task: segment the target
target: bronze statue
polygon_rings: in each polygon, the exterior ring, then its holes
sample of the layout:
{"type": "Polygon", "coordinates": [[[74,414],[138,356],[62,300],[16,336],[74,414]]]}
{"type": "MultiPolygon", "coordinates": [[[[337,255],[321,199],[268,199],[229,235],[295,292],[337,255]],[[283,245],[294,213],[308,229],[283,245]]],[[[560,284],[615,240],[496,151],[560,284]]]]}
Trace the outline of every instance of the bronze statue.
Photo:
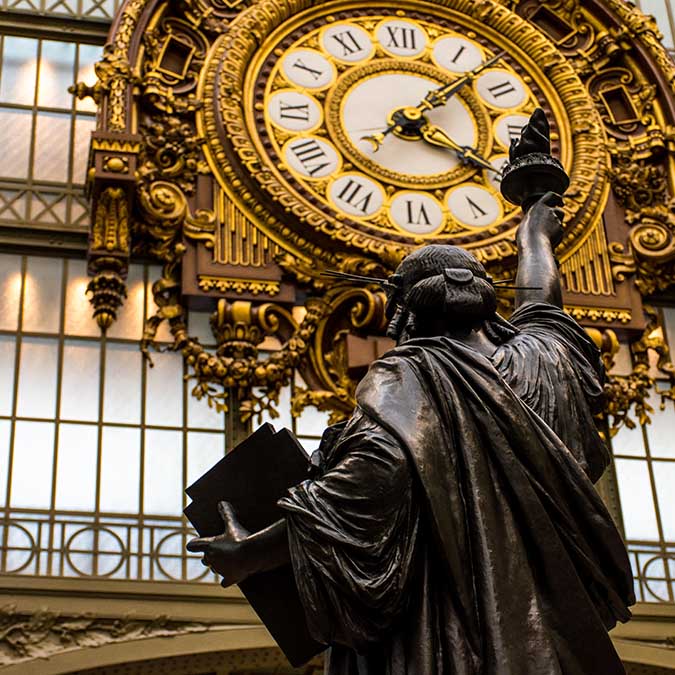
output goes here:
{"type": "MultiPolygon", "coordinates": [[[[508,323],[496,314],[495,288],[482,265],[469,253],[457,247],[433,245],[412,252],[387,281],[389,334],[399,345],[373,364],[357,390],[357,408],[348,422],[328,429],[320,447],[321,475],[294,488],[279,503],[286,517],[264,530],[252,533],[241,527],[228,503],[220,504],[226,530],[221,536],[193,540],[187,548],[204,553],[204,559],[229,585],[291,561],[312,636],[330,647],[326,672],[332,675],[554,675],[613,675],[625,672],[606,631],[629,617],[634,598],[629,563],[621,537],[593,486],[609,463],[608,451],[595,429],[593,415],[601,406],[603,370],[597,349],[580,326],[562,311],[562,289],[553,251],[562,234],[561,196],[548,191],[529,208],[517,232],[519,259],[515,311],[508,323]]],[[[531,147],[530,130],[510,157],[515,161],[531,147]]]]}

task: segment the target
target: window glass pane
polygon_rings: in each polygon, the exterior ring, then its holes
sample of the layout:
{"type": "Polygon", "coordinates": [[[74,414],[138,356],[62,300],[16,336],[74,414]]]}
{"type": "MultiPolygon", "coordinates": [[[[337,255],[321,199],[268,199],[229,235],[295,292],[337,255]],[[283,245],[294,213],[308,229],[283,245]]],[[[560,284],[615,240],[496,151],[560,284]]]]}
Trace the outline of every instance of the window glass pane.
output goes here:
{"type": "Polygon", "coordinates": [[[618,431],[611,441],[612,450],[615,455],[645,456],[644,440],[642,428],[638,423],[633,429],[630,429],[624,424],[618,431]]]}
{"type": "Polygon", "coordinates": [[[14,445],[12,476],[11,503],[13,507],[49,509],[51,502],[51,494],[54,446],[54,424],[50,422],[40,422],[18,421],[16,425],[14,445]]]}
{"type": "Polygon", "coordinates": [[[37,117],[36,126],[36,143],[33,164],[33,177],[38,180],[61,182],[67,182],[70,151],[71,117],[67,114],[40,112],[37,117]]]}
{"type": "Polygon", "coordinates": [[[196,380],[190,380],[187,382],[188,392],[187,403],[188,413],[188,426],[194,428],[218,429],[224,430],[225,413],[221,412],[216,412],[215,407],[210,407],[205,397],[200,400],[198,400],[189,393],[194,386],[196,380]]]}
{"type": "MultiPolygon", "coordinates": [[[[290,412],[291,408],[291,385],[282,388],[279,397],[279,402],[274,407],[279,416],[273,417],[266,410],[261,417],[261,424],[268,422],[274,425],[276,430],[283,428],[293,429],[293,419],[290,412]]],[[[253,423],[255,427],[259,426],[256,417],[253,423]]]]}
{"type": "Polygon", "coordinates": [[[139,424],[140,420],[141,394],[141,353],[137,344],[118,344],[109,342],[106,346],[106,358],[104,392],[104,420],[110,422],[139,424]]]}
{"type": "Polygon", "coordinates": [[[665,0],[640,0],[640,5],[643,13],[654,16],[659,28],[663,34],[663,43],[666,48],[672,49],[674,45],[672,32],[665,0]]]}
{"type": "Polygon", "coordinates": [[[0,420],[0,506],[6,506],[6,496],[9,460],[9,446],[11,427],[11,422],[7,420],[0,420]]]}
{"type": "Polygon", "coordinates": [[[182,416],[183,412],[182,400],[183,394],[183,363],[181,354],[174,352],[152,353],[153,368],[146,367],[146,424],[165,426],[183,426],[182,416]]]}
{"type": "Polygon", "coordinates": [[[220,434],[204,432],[188,432],[188,454],[186,487],[191,484],[210,468],[225,455],[225,435],[221,433],[220,434]]]}
{"type": "Polygon", "coordinates": [[[651,420],[650,424],[645,425],[649,444],[650,452],[653,457],[664,457],[675,458],[675,443],[673,439],[675,432],[675,403],[671,400],[664,400],[664,409],[661,411],[661,398],[656,392],[651,390],[648,400],[654,411],[651,415],[651,420]]]}
{"type": "Polygon", "coordinates": [[[155,515],[173,515],[180,516],[183,506],[183,491],[186,486],[183,483],[183,433],[179,431],[147,430],[145,436],[144,497],[144,513],[155,515]]]}
{"type": "Polygon", "coordinates": [[[42,40],[42,44],[39,77],[38,106],[63,108],[70,109],[72,105],[72,96],[68,91],[68,87],[73,84],[75,73],[74,69],[75,51],[75,43],[42,40]]]}
{"type": "Polygon", "coordinates": [[[25,110],[11,110],[4,108],[0,108],[0,146],[3,150],[0,159],[0,175],[7,178],[24,179],[28,177],[29,158],[31,138],[32,112],[25,110]]]}
{"type": "Polygon", "coordinates": [[[66,292],[64,332],[68,335],[87,336],[96,337],[100,336],[101,332],[93,317],[93,309],[86,295],[86,289],[90,279],[87,274],[85,260],[70,260],[67,262],[68,268],[68,275],[66,292]]]}
{"type": "MultiPolygon", "coordinates": [[[[299,436],[321,436],[325,430],[329,423],[329,412],[321,411],[312,406],[305,407],[300,416],[295,418],[296,432],[299,436]]],[[[296,373],[295,378],[295,385],[307,388],[306,384],[300,375],[296,373]]],[[[305,447],[305,449],[311,452],[315,448],[305,447]]],[[[314,446],[318,447],[318,443],[314,443],[314,446]]]]}
{"type": "Polygon", "coordinates": [[[616,459],[615,463],[625,529],[626,539],[651,540],[659,539],[654,506],[654,501],[646,461],[627,459],[616,459]]]}
{"type": "Polygon", "coordinates": [[[108,330],[107,335],[111,338],[139,339],[142,337],[144,316],[143,312],[144,292],[143,267],[139,265],[130,265],[127,281],[127,297],[118,311],[117,319],[108,330]]]}
{"type": "Polygon", "coordinates": [[[57,362],[58,354],[58,345],[56,341],[48,338],[29,338],[25,337],[22,342],[21,347],[17,412],[19,416],[53,419],[55,415],[57,362]]]}
{"type": "Polygon", "coordinates": [[[98,428],[94,425],[72,424],[61,423],[59,429],[56,492],[56,508],[70,510],[93,511],[95,506],[98,428]]]}
{"type": "Polygon", "coordinates": [[[60,320],[63,260],[52,258],[29,256],[27,260],[27,269],[25,279],[23,314],[23,331],[58,333],[60,320]]]}
{"type": "Polygon", "coordinates": [[[98,341],[78,341],[65,341],[63,352],[63,368],[61,394],[61,406],[60,417],[64,419],[90,421],[98,421],[99,415],[100,345],[98,341]]]}
{"type": "Polygon", "coordinates": [[[667,341],[668,341],[671,351],[675,351],[675,307],[662,307],[663,318],[667,341]]]}
{"type": "Polygon", "coordinates": [[[21,285],[21,257],[16,255],[0,254],[0,329],[5,330],[16,330],[18,326],[18,318],[20,301],[21,285]]]}
{"type": "Polygon", "coordinates": [[[88,116],[78,115],[76,119],[74,140],[73,147],[73,158],[72,181],[78,184],[83,184],[85,183],[91,134],[95,129],[95,118],[88,116]]]}
{"type": "MultiPolygon", "coordinates": [[[[96,83],[97,79],[94,68],[94,64],[102,58],[102,50],[100,46],[80,44],[78,52],[79,58],[78,71],[76,81],[92,86],[96,83]]],[[[96,112],[96,103],[90,98],[76,101],[76,106],[78,110],[96,112]]]]}
{"type": "Polygon", "coordinates": [[[618,352],[614,356],[614,365],[610,372],[614,375],[619,375],[628,376],[632,371],[632,360],[629,345],[626,343],[620,343],[618,352]]]}
{"type": "Polygon", "coordinates": [[[34,101],[34,97],[36,86],[37,60],[37,40],[26,38],[5,36],[3,42],[2,67],[2,75],[0,79],[0,100],[9,103],[32,105],[34,101]]]}
{"type": "MultiPolygon", "coordinates": [[[[14,390],[15,348],[15,337],[0,335],[0,381],[2,384],[0,387],[0,415],[12,415],[12,409],[14,390]]],[[[1,483],[0,484],[0,490],[2,490],[1,483]]]]}
{"type": "Polygon", "coordinates": [[[104,511],[126,513],[138,513],[139,503],[140,457],[140,431],[136,429],[109,427],[104,427],[102,439],[100,509],[104,511]]]}
{"type": "Polygon", "coordinates": [[[215,345],[215,338],[211,330],[210,323],[210,318],[213,312],[205,311],[188,311],[188,331],[190,336],[199,340],[202,345],[215,345]]]}
{"type": "Polygon", "coordinates": [[[675,462],[654,461],[653,464],[654,475],[659,504],[664,537],[668,541],[675,541],[675,509],[673,503],[675,492],[675,462]]]}

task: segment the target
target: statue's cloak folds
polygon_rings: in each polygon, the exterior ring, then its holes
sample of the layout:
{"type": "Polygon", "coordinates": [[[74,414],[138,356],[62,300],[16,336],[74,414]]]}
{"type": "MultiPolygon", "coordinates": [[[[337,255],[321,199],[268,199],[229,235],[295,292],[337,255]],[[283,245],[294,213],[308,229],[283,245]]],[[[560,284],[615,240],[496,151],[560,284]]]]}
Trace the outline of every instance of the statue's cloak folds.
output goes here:
{"type": "Polygon", "coordinates": [[[294,488],[280,504],[287,512],[293,565],[311,630],[320,641],[334,645],[328,666],[330,675],[381,674],[572,675],[624,673],[606,630],[631,616],[627,607],[634,601],[630,568],[622,541],[587,474],[596,480],[609,459],[592,423],[592,409],[601,393],[598,353],[581,328],[557,309],[547,305],[527,305],[511,319],[521,331],[488,358],[461,343],[444,337],[411,340],[375,363],[357,390],[358,409],[328,453],[324,475],[294,488]]]}

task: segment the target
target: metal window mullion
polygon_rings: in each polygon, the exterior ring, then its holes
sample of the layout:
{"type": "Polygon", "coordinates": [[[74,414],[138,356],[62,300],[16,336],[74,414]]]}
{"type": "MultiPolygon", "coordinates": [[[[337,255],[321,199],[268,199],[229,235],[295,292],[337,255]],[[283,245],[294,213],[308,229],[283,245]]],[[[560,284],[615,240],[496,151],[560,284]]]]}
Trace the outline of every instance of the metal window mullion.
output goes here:
{"type": "MultiPolygon", "coordinates": [[[[188,477],[188,454],[189,450],[188,441],[188,431],[189,427],[188,418],[189,386],[187,378],[189,374],[189,368],[185,359],[182,359],[183,373],[183,381],[182,394],[183,400],[182,421],[183,425],[182,436],[182,485],[186,488],[188,477]]],[[[187,528],[187,522],[183,515],[183,530],[181,538],[183,555],[181,557],[181,579],[188,581],[188,558],[185,553],[188,535],[187,528]]],[[[182,505],[184,509],[187,505],[187,495],[183,490],[182,495],[182,505]]]]}
{"type": "Polygon", "coordinates": [[[60,418],[61,396],[63,373],[65,321],[65,300],[68,269],[68,261],[63,259],[62,264],[61,295],[60,299],[61,311],[59,325],[57,362],[56,395],[54,418],[54,439],[52,469],[52,483],[49,516],[49,537],[47,570],[51,571],[53,559],[53,541],[56,516],[56,507],[55,503],[57,475],[58,451],[60,432],[60,418]]]}
{"type": "MultiPolygon", "coordinates": [[[[144,533],[145,527],[144,516],[144,488],[146,416],[147,412],[146,399],[148,359],[143,358],[141,362],[141,399],[140,422],[140,449],[141,455],[139,463],[139,490],[138,538],[137,578],[143,578],[143,561],[145,548],[144,533]]],[[[148,267],[144,264],[143,269],[143,327],[147,321],[148,303],[148,267]]],[[[153,562],[152,555],[155,547],[151,545],[149,553],[149,562],[150,578],[152,578],[153,562]]]]}
{"type": "Polygon", "coordinates": [[[107,340],[105,332],[102,332],[101,341],[99,373],[99,404],[97,428],[97,447],[96,470],[95,504],[93,525],[94,543],[92,547],[92,576],[95,576],[98,568],[98,542],[99,538],[98,527],[100,523],[101,476],[102,456],[103,420],[104,414],[104,392],[106,372],[106,362],[107,340]]]}
{"type": "Polygon", "coordinates": [[[0,571],[4,573],[7,568],[7,561],[9,526],[11,507],[12,477],[14,458],[14,445],[16,433],[16,422],[18,403],[18,393],[20,370],[20,364],[22,339],[23,314],[27,266],[27,256],[23,255],[21,259],[21,283],[19,295],[19,303],[15,344],[14,374],[12,412],[12,420],[10,426],[8,461],[5,508],[3,521],[2,544],[0,571]]]}
{"type": "Polygon", "coordinates": [[[37,39],[37,59],[35,79],[35,89],[32,108],[31,112],[32,116],[31,125],[31,136],[29,152],[29,160],[28,173],[26,183],[28,190],[28,197],[26,205],[26,222],[32,222],[33,203],[32,202],[34,177],[34,167],[36,151],[36,143],[38,112],[38,97],[40,81],[42,54],[42,39],[37,39]]]}

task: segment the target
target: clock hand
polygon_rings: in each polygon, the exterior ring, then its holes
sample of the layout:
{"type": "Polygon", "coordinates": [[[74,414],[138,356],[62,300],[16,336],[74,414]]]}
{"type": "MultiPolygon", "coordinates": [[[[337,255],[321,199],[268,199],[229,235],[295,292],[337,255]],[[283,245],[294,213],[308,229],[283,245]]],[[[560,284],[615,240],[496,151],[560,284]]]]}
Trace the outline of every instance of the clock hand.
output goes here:
{"type": "Polygon", "coordinates": [[[422,138],[431,144],[455,151],[462,161],[473,165],[499,174],[499,172],[487,159],[476,153],[475,149],[470,146],[463,146],[454,141],[443,129],[435,125],[427,124],[421,128],[422,138]]]}
{"type": "Polygon", "coordinates": [[[389,117],[394,122],[382,131],[371,135],[361,137],[361,140],[366,140],[373,144],[374,152],[378,150],[387,135],[401,127],[401,123],[396,121],[396,115],[402,113],[405,118],[412,122],[411,111],[417,111],[419,119],[424,111],[444,105],[448,99],[469,83],[481,72],[501,59],[507,52],[501,51],[472,70],[448,84],[437,89],[431,90],[418,106],[402,108],[394,111],[389,117]]]}
{"type": "Polygon", "coordinates": [[[498,61],[508,52],[501,51],[472,70],[466,73],[452,82],[437,89],[431,90],[423,100],[417,107],[421,112],[430,109],[444,105],[448,99],[473,80],[478,74],[498,61]]]}

